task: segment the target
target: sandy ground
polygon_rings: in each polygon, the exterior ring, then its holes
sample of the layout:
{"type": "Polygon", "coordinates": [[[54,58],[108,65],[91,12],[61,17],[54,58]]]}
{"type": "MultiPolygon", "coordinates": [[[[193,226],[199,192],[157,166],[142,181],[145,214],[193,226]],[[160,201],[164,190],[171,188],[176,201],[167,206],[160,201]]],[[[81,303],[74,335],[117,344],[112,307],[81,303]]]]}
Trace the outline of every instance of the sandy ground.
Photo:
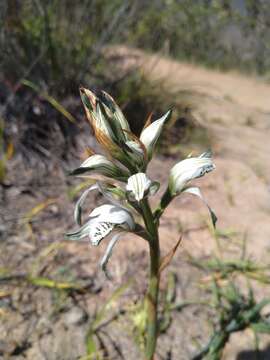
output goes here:
{"type": "MultiPolygon", "coordinates": [[[[269,247],[270,224],[268,220],[270,211],[270,170],[269,157],[270,145],[269,141],[270,131],[270,86],[261,79],[253,77],[248,77],[232,72],[224,73],[189,64],[176,62],[169,59],[156,56],[147,55],[137,50],[132,50],[120,47],[116,49],[117,54],[128,54],[125,61],[120,65],[128,67],[138,63],[146,77],[155,81],[160,80],[170,88],[174,88],[176,92],[184,88],[196,91],[196,100],[193,111],[195,118],[206,127],[211,135],[212,148],[217,169],[210,177],[200,180],[207,198],[218,214],[220,227],[227,228],[233,228],[237,231],[245,232],[254,241],[249,242],[250,252],[259,259],[268,253],[269,247]]],[[[166,174],[174,162],[166,161],[161,163],[153,163],[151,168],[161,167],[160,175],[166,174]]],[[[167,216],[170,217],[170,212],[178,211],[179,199],[168,211],[167,216]]]]}
{"type": "MultiPolygon", "coordinates": [[[[246,239],[247,254],[259,263],[269,263],[270,237],[270,165],[269,160],[270,140],[270,85],[254,77],[250,78],[231,72],[225,74],[189,64],[175,62],[168,59],[144,54],[140,51],[117,47],[117,53],[130,55],[121,66],[130,67],[136,62],[151,80],[166,81],[167,86],[178,90],[182,87],[194,90],[197,98],[193,111],[194,116],[206,127],[211,135],[216,171],[195,182],[200,185],[203,194],[218,216],[219,248],[210,225],[206,207],[195,197],[185,195],[175,199],[165,213],[161,223],[161,245],[163,254],[169,251],[182,233],[183,237],[182,244],[172,262],[170,270],[177,275],[177,298],[181,301],[205,296],[197,286],[202,275],[186,262],[187,253],[198,258],[204,258],[214,253],[227,258],[238,258],[240,245],[246,239]]],[[[40,178],[30,173],[26,180],[14,176],[11,180],[17,186],[3,190],[2,196],[7,205],[5,209],[10,218],[20,218],[36,205],[49,198],[56,199],[31,222],[6,223],[1,244],[1,268],[7,268],[17,272],[30,271],[35,274],[51,277],[64,275],[70,278],[85,277],[91,282],[88,296],[76,296],[62,299],[58,292],[51,294],[48,290],[27,288],[20,289],[8,288],[12,293],[11,297],[0,297],[3,308],[1,315],[0,355],[5,359],[29,359],[67,360],[82,359],[85,352],[84,335],[98,305],[104,301],[115,288],[131,277],[135,278],[134,289],[128,291],[127,298],[132,298],[132,293],[143,294],[146,285],[147,261],[147,246],[142,240],[133,236],[128,236],[119,243],[110,264],[114,275],[114,281],[108,284],[96,266],[106,244],[97,248],[89,247],[88,243],[72,244],[63,241],[63,233],[72,227],[72,215],[73,205],[66,193],[71,185],[59,167],[55,166],[52,178],[40,178]],[[40,182],[40,194],[31,194],[31,186],[40,182]],[[50,248],[53,244],[61,244],[59,249],[50,248]],[[39,259],[39,266],[34,260],[39,259]]],[[[160,338],[157,359],[188,360],[207,340],[211,327],[209,323],[210,313],[194,307],[175,314],[173,322],[167,333],[160,338]]],[[[248,331],[243,334],[232,336],[221,360],[245,360],[255,359],[252,334],[248,331]]],[[[122,348],[124,359],[132,360],[141,357],[132,344],[128,326],[120,321],[119,326],[109,325],[108,330],[122,348]]],[[[156,203],[166,184],[168,172],[177,159],[157,157],[149,166],[149,176],[163,184],[159,192],[151,202],[156,203]]],[[[270,288],[258,289],[258,296],[270,296],[270,288]]],[[[109,359],[122,359],[115,350],[109,359]]],[[[89,200],[89,205],[95,204],[99,199],[94,196],[89,200]]],[[[10,172],[14,174],[18,164],[14,163],[10,172]]],[[[166,286],[167,269],[161,286],[166,286]]],[[[269,342],[267,337],[261,346],[265,348],[269,342]]],[[[269,352],[265,351],[264,359],[270,359],[269,352]]]]}

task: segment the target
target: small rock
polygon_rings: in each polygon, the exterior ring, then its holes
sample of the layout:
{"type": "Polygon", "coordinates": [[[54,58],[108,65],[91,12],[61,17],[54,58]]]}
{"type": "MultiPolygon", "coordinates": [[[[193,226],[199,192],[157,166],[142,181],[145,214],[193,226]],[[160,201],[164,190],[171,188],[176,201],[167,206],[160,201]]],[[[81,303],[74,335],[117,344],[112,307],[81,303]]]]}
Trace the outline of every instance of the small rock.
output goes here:
{"type": "Polygon", "coordinates": [[[88,317],[85,311],[79,307],[73,307],[65,314],[63,320],[66,325],[80,325],[86,321],[88,317]]]}

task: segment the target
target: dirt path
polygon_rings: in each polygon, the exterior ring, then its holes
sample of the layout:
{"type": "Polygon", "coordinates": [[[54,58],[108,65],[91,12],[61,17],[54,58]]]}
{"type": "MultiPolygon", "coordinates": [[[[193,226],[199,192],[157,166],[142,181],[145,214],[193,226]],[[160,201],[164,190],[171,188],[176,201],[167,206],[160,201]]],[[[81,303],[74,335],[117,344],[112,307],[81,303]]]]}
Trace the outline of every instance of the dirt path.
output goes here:
{"type": "Polygon", "coordinates": [[[186,85],[200,91],[208,96],[212,96],[218,99],[230,99],[238,104],[250,109],[257,109],[264,112],[270,112],[270,104],[269,100],[270,92],[270,85],[261,79],[254,76],[249,77],[232,71],[226,73],[187,63],[175,61],[158,55],[147,55],[142,51],[135,49],[130,49],[123,47],[116,47],[117,54],[126,56],[125,66],[140,65],[146,74],[155,80],[160,79],[166,79],[169,86],[174,86],[178,89],[186,85]]]}
{"type": "MultiPolygon", "coordinates": [[[[118,53],[128,55],[124,64],[127,67],[135,65],[139,66],[148,78],[155,81],[160,80],[169,87],[177,91],[183,88],[196,91],[196,100],[193,114],[210,131],[217,168],[216,172],[205,179],[201,180],[206,197],[217,212],[219,219],[218,225],[222,232],[239,233],[239,238],[246,236],[248,240],[248,249],[252,255],[259,259],[263,256],[269,256],[270,222],[270,163],[269,159],[270,147],[270,85],[255,77],[248,77],[232,72],[224,73],[189,64],[176,62],[166,58],[148,55],[138,50],[132,50],[121,47],[116,49],[118,53]]],[[[181,226],[188,227],[192,222],[191,215],[195,216],[199,204],[194,200],[180,199],[175,201],[167,213],[167,219],[175,218],[179,222],[178,214],[183,212],[183,205],[188,207],[184,214],[190,212],[190,215],[181,215],[182,219],[187,218],[181,226]]],[[[197,234],[194,234],[195,250],[209,252],[213,245],[213,241],[208,240],[202,241],[201,235],[199,242],[197,234]]],[[[162,167],[160,174],[166,174],[172,164],[168,162],[154,163],[152,167],[154,176],[158,166],[162,167]]],[[[166,240],[172,237],[170,229],[165,236],[166,240]]],[[[202,214],[206,215],[205,211],[202,207],[202,214]]]]}

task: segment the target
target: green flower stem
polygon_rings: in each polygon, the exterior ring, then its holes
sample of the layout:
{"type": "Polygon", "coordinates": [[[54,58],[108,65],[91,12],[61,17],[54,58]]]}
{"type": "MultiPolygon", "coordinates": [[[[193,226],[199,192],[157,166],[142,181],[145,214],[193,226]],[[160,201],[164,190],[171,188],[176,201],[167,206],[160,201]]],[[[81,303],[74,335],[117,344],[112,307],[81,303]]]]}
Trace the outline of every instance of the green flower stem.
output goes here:
{"type": "Polygon", "coordinates": [[[146,199],[141,202],[141,206],[144,220],[146,228],[150,236],[149,244],[150,252],[150,274],[149,285],[146,297],[147,321],[146,337],[145,360],[152,360],[154,356],[157,341],[158,333],[158,322],[157,315],[158,305],[159,283],[159,273],[160,255],[159,240],[157,224],[155,223],[153,215],[147,199],[146,199]]]}
{"type": "Polygon", "coordinates": [[[154,218],[157,222],[162,215],[165,210],[172,200],[173,198],[169,189],[169,187],[168,187],[162,197],[160,204],[156,210],[154,212],[154,218]]]}

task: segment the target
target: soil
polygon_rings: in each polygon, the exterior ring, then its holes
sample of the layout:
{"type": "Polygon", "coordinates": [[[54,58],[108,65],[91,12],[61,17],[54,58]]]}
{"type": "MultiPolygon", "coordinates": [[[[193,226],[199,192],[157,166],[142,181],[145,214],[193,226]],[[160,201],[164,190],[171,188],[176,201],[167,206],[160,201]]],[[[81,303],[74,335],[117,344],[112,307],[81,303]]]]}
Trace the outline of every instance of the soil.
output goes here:
{"type": "MultiPolygon", "coordinates": [[[[66,165],[57,162],[52,165],[50,171],[41,167],[28,169],[21,161],[19,155],[9,161],[6,183],[1,189],[0,258],[0,275],[7,278],[1,283],[0,296],[0,358],[7,359],[63,360],[86,359],[85,335],[97,311],[117,288],[132,278],[133,282],[121,298],[120,305],[113,305],[107,319],[117,314],[115,321],[109,323],[101,329],[101,336],[108,351],[107,359],[138,359],[142,356],[132,340],[132,309],[143,297],[147,284],[148,249],[144,240],[129,234],[118,243],[109,265],[114,278],[111,282],[105,279],[98,266],[98,262],[106,246],[106,240],[98,247],[92,247],[86,242],[69,242],[64,239],[64,233],[73,228],[73,208],[78,195],[71,200],[69,193],[79,182],[66,176],[66,165]],[[62,291],[54,287],[38,286],[31,281],[38,278],[47,278],[62,282],[77,282],[82,284],[83,290],[62,291]]],[[[196,99],[192,114],[209,131],[216,168],[214,172],[194,182],[199,185],[205,198],[218,216],[218,237],[214,236],[206,207],[195,197],[187,195],[176,198],[163,215],[160,232],[162,254],[166,254],[175,244],[182,234],[183,240],[170,265],[163,273],[161,286],[164,291],[171,273],[176,277],[175,302],[180,303],[187,301],[209,301],[211,295],[201,286],[203,278],[206,282],[207,275],[190,264],[190,258],[206,259],[212,256],[220,256],[225,259],[238,259],[245,243],[247,256],[259,264],[269,264],[270,246],[270,170],[269,163],[270,141],[270,86],[260,78],[244,76],[233,72],[223,73],[188,64],[176,62],[166,58],[148,55],[136,50],[118,47],[113,50],[119,54],[130,55],[121,66],[128,67],[137,64],[151,80],[164,80],[168,87],[178,90],[182,87],[193,89],[196,99]]],[[[198,305],[191,305],[173,313],[171,325],[159,339],[156,359],[188,360],[206,343],[212,331],[213,311],[198,305]]],[[[252,332],[248,330],[231,336],[221,360],[247,360],[256,358],[252,332]]],[[[154,206],[165,187],[170,167],[181,159],[158,156],[149,164],[149,177],[160,182],[163,186],[151,201],[154,206]]],[[[262,359],[270,359],[270,338],[265,336],[260,342],[262,359]]],[[[254,284],[257,299],[270,296],[270,287],[254,284]]],[[[89,209],[102,202],[100,197],[94,194],[89,197],[87,205],[89,209]]],[[[75,161],[68,166],[75,167],[75,161]]]]}

